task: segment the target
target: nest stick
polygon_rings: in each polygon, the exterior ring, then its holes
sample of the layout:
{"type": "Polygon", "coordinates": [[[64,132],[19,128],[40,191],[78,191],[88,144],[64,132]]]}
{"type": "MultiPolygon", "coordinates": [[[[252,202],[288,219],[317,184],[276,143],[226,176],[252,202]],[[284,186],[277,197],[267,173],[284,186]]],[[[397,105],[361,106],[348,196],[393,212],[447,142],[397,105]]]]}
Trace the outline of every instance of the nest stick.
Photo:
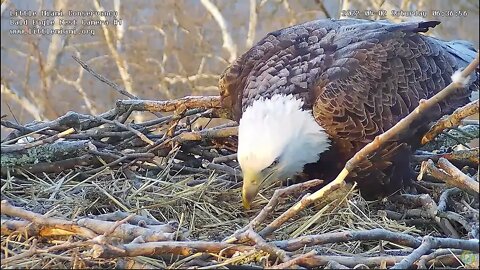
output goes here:
{"type": "Polygon", "coordinates": [[[221,108],[220,96],[187,96],[182,98],[171,100],[164,101],[142,100],[118,100],[116,103],[117,108],[121,111],[131,108],[136,111],[163,112],[169,112],[174,111],[184,105],[186,109],[209,108],[221,108]]]}
{"type": "Polygon", "coordinates": [[[471,149],[459,150],[449,153],[438,154],[430,153],[425,154],[425,153],[413,156],[413,160],[416,162],[426,161],[431,158],[433,161],[437,161],[441,158],[444,158],[456,164],[463,164],[477,166],[479,165],[480,148],[476,147],[471,149]]]}
{"type": "MultiPolygon", "coordinates": [[[[330,264],[334,261],[333,266],[340,264],[341,267],[334,267],[329,269],[368,269],[364,267],[366,266],[375,269],[383,269],[378,266],[382,265],[386,266],[390,266],[395,264],[401,261],[407,257],[405,256],[390,256],[386,255],[380,256],[368,257],[355,255],[351,256],[341,255],[314,255],[312,256],[304,257],[298,261],[298,265],[309,268],[316,268],[330,264]],[[358,266],[363,266],[362,268],[358,266]]],[[[445,257],[435,258],[435,261],[441,262],[444,265],[459,265],[457,256],[450,254],[445,257]]],[[[429,255],[425,255],[420,258],[430,259],[429,255]]],[[[427,261],[430,263],[432,261],[427,261]]]]}
{"type": "Polygon", "coordinates": [[[46,217],[42,215],[25,210],[19,207],[16,207],[12,205],[5,200],[1,200],[1,214],[10,216],[15,217],[19,217],[37,224],[41,224],[49,226],[50,230],[48,228],[44,228],[41,232],[43,234],[58,234],[60,230],[60,234],[67,234],[65,235],[75,234],[83,236],[87,238],[93,238],[98,235],[91,230],[77,225],[74,222],[56,218],[46,217]]]}
{"type": "Polygon", "coordinates": [[[33,241],[28,251],[22,253],[6,258],[2,258],[1,263],[3,265],[5,265],[20,259],[31,257],[37,253],[37,239],[33,239],[33,241]]]}
{"type": "Polygon", "coordinates": [[[312,194],[308,194],[304,196],[301,200],[291,207],[268,225],[262,230],[258,233],[263,237],[264,237],[270,234],[277,229],[288,220],[302,210],[311,204],[317,199],[322,197],[326,194],[330,193],[346,185],[344,180],[348,172],[345,168],[342,171],[336,179],[318,191],[312,194]]]}
{"type": "Polygon", "coordinates": [[[434,178],[442,181],[446,183],[450,186],[459,188],[473,195],[479,195],[479,183],[470,177],[466,175],[447,160],[443,158],[440,158],[437,164],[439,168],[437,168],[432,160],[422,162],[421,169],[418,179],[422,179],[424,174],[427,173],[434,177],[434,178]]]}
{"type": "Polygon", "coordinates": [[[300,264],[301,261],[304,260],[309,257],[316,255],[318,253],[314,250],[310,251],[311,252],[306,253],[294,258],[272,267],[270,268],[273,269],[291,269],[295,266],[299,264],[300,264]]]}
{"type": "MultiPolygon", "coordinates": [[[[296,193],[300,192],[319,185],[323,183],[323,181],[318,179],[314,179],[306,182],[296,184],[283,188],[275,190],[275,191],[272,197],[269,201],[267,205],[260,211],[256,217],[249,222],[249,224],[233,235],[235,235],[240,233],[250,228],[254,229],[264,221],[272,212],[278,204],[281,197],[287,196],[296,193]]],[[[231,241],[236,237],[226,240],[231,241]]]]}
{"type": "Polygon", "coordinates": [[[200,252],[218,253],[222,251],[226,254],[232,254],[236,251],[243,252],[254,250],[255,248],[251,246],[243,245],[230,244],[219,242],[197,241],[164,241],[160,242],[136,243],[121,245],[114,247],[110,245],[103,245],[97,244],[92,247],[92,256],[95,258],[110,258],[125,257],[148,256],[164,254],[173,254],[187,256],[200,252]]]}
{"type": "Polygon", "coordinates": [[[437,121],[423,137],[421,143],[426,144],[432,140],[445,129],[450,128],[457,126],[461,123],[463,119],[469,116],[479,113],[479,100],[477,99],[460,108],[456,109],[451,115],[442,117],[439,121],[437,121]]]}
{"type": "Polygon", "coordinates": [[[440,168],[452,176],[455,181],[457,187],[458,187],[472,194],[476,194],[478,197],[479,191],[479,182],[476,181],[465,174],[452,164],[446,159],[442,158],[441,157],[437,163],[437,164],[440,168]]]}
{"type": "Polygon", "coordinates": [[[17,151],[31,148],[44,144],[53,142],[60,138],[62,138],[66,136],[75,132],[75,128],[71,128],[59,133],[47,138],[30,143],[24,144],[17,144],[13,145],[3,146],[1,148],[2,153],[9,153],[17,151]]]}
{"type": "Polygon", "coordinates": [[[387,241],[401,245],[414,248],[418,247],[421,243],[421,240],[415,237],[405,233],[393,232],[383,229],[371,229],[373,230],[351,231],[338,232],[313,235],[306,235],[291,239],[272,242],[278,247],[287,251],[295,251],[307,247],[321,245],[331,243],[338,243],[342,242],[366,240],[375,241],[382,240],[387,241]]]}
{"type": "Polygon", "coordinates": [[[1,214],[21,218],[31,222],[2,220],[2,225],[8,226],[0,231],[4,234],[10,233],[14,230],[17,231],[25,229],[32,233],[46,237],[50,236],[65,235],[79,235],[89,239],[94,239],[99,235],[116,237],[128,241],[132,241],[135,237],[142,236],[145,241],[164,241],[173,239],[176,229],[172,226],[168,224],[162,225],[149,225],[145,227],[129,224],[124,224],[135,215],[130,215],[120,221],[114,222],[99,220],[91,218],[81,218],[77,220],[71,221],[58,218],[49,217],[45,217],[41,215],[12,205],[5,200],[1,201],[1,214]],[[33,222],[33,229],[29,227],[33,222]]]}
{"type": "Polygon", "coordinates": [[[276,246],[266,242],[262,237],[251,229],[248,229],[244,232],[238,237],[240,241],[249,240],[253,241],[255,243],[255,247],[265,252],[266,252],[275,258],[279,258],[281,262],[286,262],[291,260],[291,259],[284,250],[279,248],[276,246]]]}
{"type": "Polygon", "coordinates": [[[422,244],[409,255],[400,262],[395,264],[391,269],[407,269],[411,267],[415,261],[417,261],[422,256],[426,254],[430,251],[433,246],[433,238],[429,236],[425,236],[423,240],[422,244]]]}

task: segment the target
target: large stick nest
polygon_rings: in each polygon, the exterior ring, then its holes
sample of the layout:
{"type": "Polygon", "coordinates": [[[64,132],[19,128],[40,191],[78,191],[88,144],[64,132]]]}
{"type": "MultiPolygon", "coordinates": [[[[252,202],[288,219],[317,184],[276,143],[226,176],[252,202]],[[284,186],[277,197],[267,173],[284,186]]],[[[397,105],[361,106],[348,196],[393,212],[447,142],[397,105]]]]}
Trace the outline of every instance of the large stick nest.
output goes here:
{"type": "Polygon", "coordinates": [[[263,189],[252,210],[246,211],[241,206],[241,173],[235,156],[237,128],[235,122],[210,120],[229,115],[220,108],[219,97],[188,97],[178,100],[157,102],[138,100],[118,101],[115,108],[98,116],[70,112],[54,121],[28,124],[23,126],[2,119],[2,125],[16,130],[2,141],[1,173],[2,221],[2,268],[74,268],[97,267],[144,268],[173,267],[231,268],[235,265],[288,268],[327,266],[331,268],[352,267],[362,264],[372,267],[412,267],[449,266],[478,267],[479,210],[478,193],[478,148],[469,148],[468,143],[478,136],[478,121],[460,120],[478,111],[478,101],[441,120],[426,138],[430,140],[442,133],[413,158],[422,180],[418,182],[417,194],[396,195],[378,201],[366,202],[352,185],[342,185],[320,200],[309,201],[309,187],[319,186],[322,181],[314,180],[280,189],[281,183],[263,189]],[[290,207],[300,203],[304,209],[300,212],[290,207]],[[151,120],[144,120],[149,113],[157,116],[151,120]]]}

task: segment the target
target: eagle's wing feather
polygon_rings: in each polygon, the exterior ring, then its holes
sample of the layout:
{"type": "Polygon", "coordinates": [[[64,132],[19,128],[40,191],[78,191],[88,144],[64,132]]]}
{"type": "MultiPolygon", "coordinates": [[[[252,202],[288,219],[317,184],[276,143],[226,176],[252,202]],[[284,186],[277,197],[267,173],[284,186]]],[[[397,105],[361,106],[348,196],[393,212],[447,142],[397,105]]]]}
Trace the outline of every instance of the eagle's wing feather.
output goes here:
{"type": "MultiPolygon", "coordinates": [[[[463,61],[450,54],[443,44],[432,38],[414,33],[424,29],[421,23],[406,23],[401,25],[385,25],[379,24],[375,29],[361,31],[362,23],[351,29],[347,26],[340,27],[335,38],[331,41],[336,50],[324,57],[331,57],[331,64],[321,75],[314,90],[316,98],[313,111],[317,120],[327,131],[332,136],[351,140],[367,142],[387,130],[417,107],[420,99],[427,99],[450,83],[450,78],[454,71],[460,68],[463,61]]],[[[456,95],[431,110],[422,119],[423,123],[434,120],[443,113],[447,113],[460,104],[464,103],[471,91],[468,89],[458,90],[456,95]]],[[[408,132],[415,133],[411,128],[408,132]]]]}
{"type": "Polygon", "coordinates": [[[319,25],[317,21],[283,29],[270,33],[228,67],[221,77],[219,85],[223,106],[232,110],[234,119],[239,120],[243,110],[255,100],[261,97],[268,98],[277,93],[294,94],[304,100],[306,108],[312,108],[313,102],[311,90],[322,70],[332,64],[323,60],[325,50],[333,50],[335,45],[329,42],[334,38],[334,34],[331,30],[339,25],[333,21],[325,21],[319,25]]]}
{"type": "MultiPolygon", "coordinates": [[[[403,117],[417,105],[419,99],[428,97],[448,84],[451,75],[461,64],[468,61],[460,57],[473,58],[470,54],[475,50],[458,51],[458,48],[465,48],[465,43],[455,47],[454,42],[444,42],[416,34],[438,24],[438,22],[411,22],[398,24],[351,19],[353,20],[323,20],[310,22],[283,29],[270,33],[228,67],[221,77],[219,85],[224,106],[231,109],[235,120],[239,120],[243,110],[255,100],[261,97],[267,98],[277,93],[292,94],[304,99],[306,109],[314,107],[317,118],[321,124],[329,126],[328,130],[331,135],[346,136],[356,140],[363,136],[367,139],[387,129],[394,123],[403,117]],[[459,56],[454,58],[456,49],[459,56]]],[[[464,99],[468,90],[447,105],[456,105],[456,101],[464,99]]]]}

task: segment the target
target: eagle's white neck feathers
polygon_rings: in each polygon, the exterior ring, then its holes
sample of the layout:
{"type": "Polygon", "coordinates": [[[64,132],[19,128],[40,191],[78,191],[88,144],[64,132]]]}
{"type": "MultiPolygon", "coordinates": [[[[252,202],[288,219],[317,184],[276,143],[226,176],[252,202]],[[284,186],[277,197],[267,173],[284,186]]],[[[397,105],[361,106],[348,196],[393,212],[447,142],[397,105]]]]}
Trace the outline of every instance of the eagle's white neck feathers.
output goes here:
{"type": "Polygon", "coordinates": [[[255,100],[244,112],[240,121],[239,128],[238,160],[243,171],[259,172],[271,165],[274,160],[278,159],[279,178],[286,178],[302,171],[305,164],[317,161],[320,153],[324,152],[330,145],[328,137],[324,130],[315,120],[311,111],[302,110],[303,102],[292,95],[275,95],[268,99],[255,100]]]}

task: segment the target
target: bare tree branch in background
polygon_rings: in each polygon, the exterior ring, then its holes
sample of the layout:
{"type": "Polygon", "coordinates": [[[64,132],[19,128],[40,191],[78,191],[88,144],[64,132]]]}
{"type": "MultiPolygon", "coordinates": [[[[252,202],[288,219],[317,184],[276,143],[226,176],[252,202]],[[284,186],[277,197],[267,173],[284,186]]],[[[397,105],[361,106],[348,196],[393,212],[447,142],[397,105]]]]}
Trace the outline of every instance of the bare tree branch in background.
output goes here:
{"type": "MultiPolygon", "coordinates": [[[[50,91],[53,77],[54,70],[57,70],[58,64],[58,60],[63,51],[65,43],[64,38],[60,35],[52,35],[52,37],[49,45],[46,59],[44,68],[46,77],[44,78],[46,81],[45,86],[47,91],[50,91]]],[[[66,1],[56,1],[55,4],[55,10],[66,10],[66,1]]],[[[60,24],[55,24],[53,28],[58,30],[62,27],[60,24]]]]}
{"type": "Polygon", "coordinates": [[[282,0],[282,4],[285,9],[287,12],[289,16],[288,15],[289,21],[289,25],[294,25],[296,23],[296,19],[295,18],[294,13],[291,8],[289,3],[288,0],[282,0]]]}
{"type": "MultiPolygon", "coordinates": [[[[116,33],[117,37],[116,44],[116,48],[118,52],[123,53],[124,50],[123,41],[125,30],[125,23],[121,23],[123,24],[117,24],[116,27],[116,33]]],[[[122,18],[121,9],[120,0],[114,0],[114,10],[118,12],[118,17],[122,18]]]]}
{"type": "Polygon", "coordinates": [[[3,15],[4,11],[6,10],[10,3],[10,0],[6,0],[1,3],[1,8],[0,15],[3,15]]]}
{"type": "MultiPolygon", "coordinates": [[[[128,65],[126,60],[121,57],[119,53],[116,49],[110,35],[110,32],[106,26],[103,24],[101,25],[104,35],[106,43],[112,56],[115,61],[119,71],[120,76],[122,80],[126,91],[136,96],[139,96],[133,88],[132,83],[132,79],[128,71],[128,65]]],[[[97,0],[93,0],[93,3],[97,11],[104,11],[104,9],[97,0]]],[[[105,17],[101,16],[100,15],[100,19],[105,20],[105,17]]]]}
{"type": "Polygon", "coordinates": [[[343,0],[341,6],[341,7],[339,11],[338,17],[341,19],[345,18],[346,17],[342,16],[342,10],[349,10],[350,8],[350,0],[343,0]]]}
{"type": "Polygon", "coordinates": [[[227,24],[224,17],[223,16],[218,8],[209,0],[200,0],[203,5],[207,10],[213,17],[221,29],[223,41],[223,48],[224,48],[229,52],[230,56],[228,61],[231,63],[237,58],[237,48],[235,44],[232,39],[231,35],[227,28],[227,24]]]}
{"type": "MultiPolygon", "coordinates": [[[[164,47],[166,47],[168,43],[168,38],[167,34],[161,27],[153,25],[140,25],[138,26],[130,26],[126,29],[130,30],[139,31],[154,29],[157,32],[163,37],[164,47]]],[[[165,65],[168,58],[167,50],[163,50],[161,61],[155,58],[147,58],[146,61],[156,63],[160,69],[161,73],[165,73],[165,65]]]]}
{"type": "Polygon", "coordinates": [[[251,48],[255,39],[255,36],[257,24],[257,7],[256,0],[250,0],[249,19],[249,25],[246,43],[246,48],[251,48]]]}
{"type": "MultiPolygon", "coordinates": [[[[57,73],[58,78],[63,82],[74,87],[77,92],[79,93],[83,100],[88,110],[91,114],[98,114],[95,104],[90,99],[87,94],[84,90],[81,84],[82,79],[83,79],[84,70],[81,65],[79,68],[78,76],[76,80],[70,80],[65,77],[59,73],[57,73]]],[[[77,53],[77,57],[79,57],[80,56],[78,52],[77,53]]]]}
{"type": "Polygon", "coordinates": [[[20,96],[14,91],[2,83],[1,86],[1,94],[7,96],[11,98],[15,101],[30,114],[34,117],[35,120],[42,120],[42,115],[39,107],[24,96],[20,96]]]}
{"type": "Polygon", "coordinates": [[[319,0],[315,1],[318,3],[320,9],[324,14],[326,18],[331,18],[331,16],[324,4],[323,1],[324,0],[319,0]]]}

